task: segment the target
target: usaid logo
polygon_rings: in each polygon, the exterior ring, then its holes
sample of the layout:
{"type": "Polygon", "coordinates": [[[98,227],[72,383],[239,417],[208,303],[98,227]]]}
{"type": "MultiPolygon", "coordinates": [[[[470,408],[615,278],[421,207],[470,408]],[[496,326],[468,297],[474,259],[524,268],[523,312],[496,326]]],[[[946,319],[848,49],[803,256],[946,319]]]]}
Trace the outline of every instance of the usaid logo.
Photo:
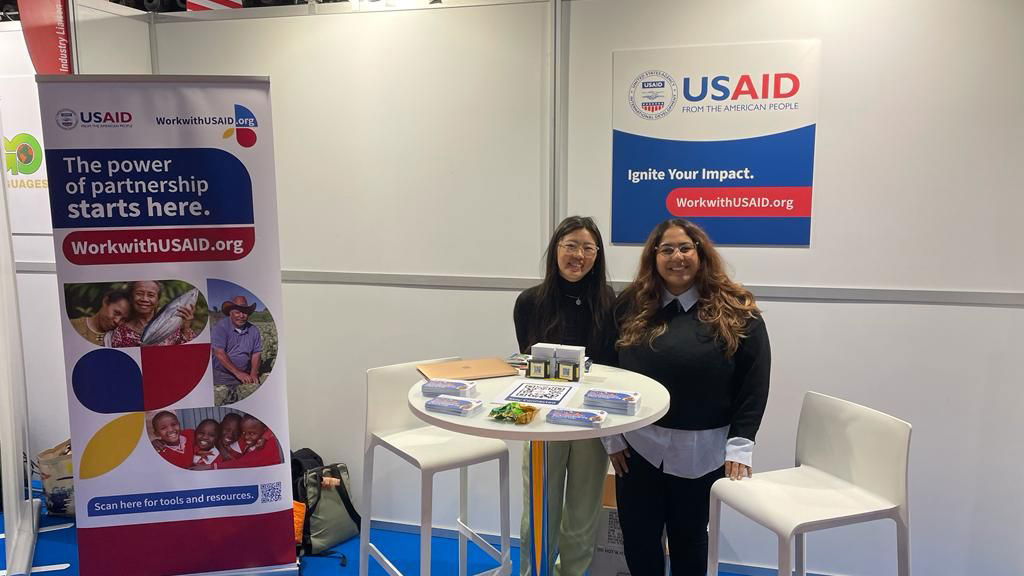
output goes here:
{"type": "Polygon", "coordinates": [[[797,75],[785,72],[770,74],[762,74],[758,76],[743,74],[734,80],[730,76],[722,75],[712,77],[702,76],[698,79],[687,77],[683,78],[683,97],[689,102],[699,102],[709,98],[714,101],[737,100],[744,97],[752,100],[763,99],[784,99],[794,97],[800,90],[800,80],[797,75]]]}
{"type": "Polygon", "coordinates": [[[647,120],[654,120],[662,118],[670,113],[678,98],[678,90],[675,82],[667,73],[657,70],[649,70],[639,75],[633,82],[629,91],[629,101],[631,108],[636,115],[647,120]]]}
{"type": "Polygon", "coordinates": [[[58,126],[63,129],[68,130],[74,129],[78,124],[78,115],[74,110],[68,109],[60,109],[56,115],[56,121],[58,126]]]}
{"type": "Polygon", "coordinates": [[[128,125],[132,123],[133,117],[131,113],[126,111],[110,112],[92,111],[94,112],[83,112],[79,114],[83,125],[91,124],[92,125],[108,125],[115,124],[128,125]]]}
{"type": "Polygon", "coordinates": [[[65,130],[69,130],[79,127],[85,128],[90,127],[102,127],[107,128],[130,127],[133,122],[133,115],[126,111],[77,111],[70,109],[63,109],[57,112],[56,119],[58,126],[65,130]]]}

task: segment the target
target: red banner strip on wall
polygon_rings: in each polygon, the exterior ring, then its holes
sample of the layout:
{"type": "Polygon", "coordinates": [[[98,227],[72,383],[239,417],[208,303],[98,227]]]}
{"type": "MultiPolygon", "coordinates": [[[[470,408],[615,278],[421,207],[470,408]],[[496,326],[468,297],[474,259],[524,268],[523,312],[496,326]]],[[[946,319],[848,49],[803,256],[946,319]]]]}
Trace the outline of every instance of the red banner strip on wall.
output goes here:
{"type": "Polygon", "coordinates": [[[19,5],[19,14],[24,37],[31,60],[37,74],[73,74],[73,65],[67,6],[67,0],[20,0],[19,5]]]}

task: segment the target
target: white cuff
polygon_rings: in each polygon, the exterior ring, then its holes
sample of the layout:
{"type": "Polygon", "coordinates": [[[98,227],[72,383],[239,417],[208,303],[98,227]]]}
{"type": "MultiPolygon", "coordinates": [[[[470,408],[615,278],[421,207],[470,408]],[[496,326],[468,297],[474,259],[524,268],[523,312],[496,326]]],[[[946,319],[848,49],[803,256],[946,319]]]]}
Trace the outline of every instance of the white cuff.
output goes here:
{"type": "Polygon", "coordinates": [[[628,447],[623,435],[621,434],[612,435],[600,438],[601,441],[608,455],[620,452],[628,447]]]}
{"type": "Polygon", "coordinates": [[[754,442],[748,439],[740,437],[728,438],[726,449],[726,456],[724,460],[737,462],[752,468],[752,454],[754,446],[754,442]]]}

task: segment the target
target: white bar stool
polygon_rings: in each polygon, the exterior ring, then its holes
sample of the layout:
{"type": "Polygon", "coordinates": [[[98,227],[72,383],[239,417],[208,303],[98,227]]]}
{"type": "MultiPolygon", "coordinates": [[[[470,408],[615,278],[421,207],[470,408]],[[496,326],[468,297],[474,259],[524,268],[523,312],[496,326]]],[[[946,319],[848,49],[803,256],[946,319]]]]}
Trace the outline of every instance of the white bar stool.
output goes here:
{"type": "Polygon", "coordinates": [[[886,518],[895,520],[899,576],[910,576],[910,532],[908,502],[908,467],[911,427],[909,423],[872,409],[815,392],[806,392],[797,429],[796,467],[754,474],[752,478],[738,481],[718,480],[711,490],[709,533],[709,576],[717,576],[720,515],[723,502],[747,517],[775,532],[778,537],[779,575],[790,576],[793,563],[789,544],[795,536],[795,576],[806,576],[804,537],[806,532],[886,518]]]}
{"type": "Polygon", "coordinates": [[[367,415],[364,459],[362,519],[360,539],[360,576],[367,576],[369,556],[374,558],[391,576],[402,576],[401,572],[369,541],[371,517],[374,449],[378,446],[388,449],[421,471],[420,576],[428,576],[430,572],[432,517],[432,492],[434,475],[439,472],[458,468],[460,472],[460,505],[458,522],[459,540],[459,576],[467,576],[467,542],[471,540],[500,565],[480,575],[506,576],[511,573],[509,490],[509,451],[504,441],[461,434],[426,425],[406,408],[409,389],[421,377],[416,365],[455,360],[459,358],[447,358],[374,368],[367,371],[367,415]],[[500,553],[468,526],[468,466],[497,459],[499,465],[500,543],[500,553]]]}

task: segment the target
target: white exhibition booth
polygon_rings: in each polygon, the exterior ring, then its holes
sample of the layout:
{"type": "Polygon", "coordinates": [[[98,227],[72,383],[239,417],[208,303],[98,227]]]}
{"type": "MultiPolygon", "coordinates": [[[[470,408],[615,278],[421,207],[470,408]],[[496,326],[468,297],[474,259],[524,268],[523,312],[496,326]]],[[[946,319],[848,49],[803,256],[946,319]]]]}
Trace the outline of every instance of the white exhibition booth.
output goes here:
{"type": "MultiPolygon", "coordinates": [[[[570,0],[559,2],[558,35],[551,31],[552,3],[545,1],[457,1],[402,9],[385,2],[357,2],[185,15],[147,15],[101,0],[76,1],[79,73],[269,75],[272,79],[284,304],[287,321],[290,434],[294,448],[306,446],[351,468],[356,503],[361,495],[366,369],[426,357],[503,355],[516,351],[511,309],[518,291],[537,282],[551,225],[567,214],[593,215],[610,238],[612,50],[818,38],[822,57],[810,248],[724,247],[733,275],[758,295],[773,345],[772,392],[755,451],[754,472],[792,466],[798,413],[804,392],[811,389],[876,408],[914,424],[910,481],[913,566],[919,575],[1024,574],[1024,501],[1018,487],[1024,466],[1013,450],[1024,394],[1018,363],[1019,326],[1024,325],[1024,243],[1017,232],[1024,202],[1016,172],[1024,155],[1024,116],[1021,110],[1024,3],[910,0],[906,1],[570,0]]],[[[32,455],[69,437],[59,323],[52,241],[46,230],[17,228],[13,236],[25,356],[30,450],[32,455]]],[[[808,538],[808,569],[818,574],[882,576],[896,574],[894,527],[888,521],[818,532],[808,538]]],[[[418,524],[418,483],[391,454],[377,454],[374,521],[401,529],[418,524]]],[[[771,533],[727,510],[722,521],[721,558],[736,570],[775,565],[776,541],[771,533]]],[[[470,496],[475,525],[497,534],[496,466],[473,472],[470,496]]],[[[17,24],[0,23],[0,75],[32,74],[17,24]]],[[[452,530],[458,505],[457,474],[439,475],[434,496],[434,527],[452,530]]],[[[639,246],[607,245],[609,272],[619,288],[633,277],[639,246]]],[[[521,484],[512,482],[512,517],[520,514],[521,484]]],[[[512,443],[512,462],[519,462],[522,446],[512,443]]]]}

